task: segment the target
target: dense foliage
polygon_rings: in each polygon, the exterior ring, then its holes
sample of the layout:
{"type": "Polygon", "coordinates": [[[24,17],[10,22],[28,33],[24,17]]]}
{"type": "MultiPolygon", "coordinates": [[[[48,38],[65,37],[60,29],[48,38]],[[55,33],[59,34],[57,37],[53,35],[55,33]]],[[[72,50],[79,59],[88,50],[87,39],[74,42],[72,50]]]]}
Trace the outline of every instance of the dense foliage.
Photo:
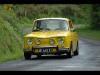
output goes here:
{"type": "Polygon", "coordinates": [[[96,5],[92,5],[92,9],[91,16],[92,17],[91,26],[92,29],[99,29],[100,31],[100,21],[99,23],[100,19],[100,4],[94,4],[96,5]]]}

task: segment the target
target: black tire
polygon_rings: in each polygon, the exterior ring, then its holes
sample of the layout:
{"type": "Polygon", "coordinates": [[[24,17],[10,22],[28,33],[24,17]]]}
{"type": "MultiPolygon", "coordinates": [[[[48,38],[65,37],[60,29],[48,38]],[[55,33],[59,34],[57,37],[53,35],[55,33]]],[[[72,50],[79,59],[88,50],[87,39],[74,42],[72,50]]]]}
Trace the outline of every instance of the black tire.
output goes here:
{"type": "Polygon", "coordinates": [[[38,54],[37,57],[40,58],[41,56],[42,55],[38,54]]]}
{"type": "Polygon", "coordinates": [[[63,54],[59,53],[56,55],[60,56],[63,54]]]}
{"type": "Polygon", "coordinates": [[[75,55],[79,55],[79,45],[77,41],[77,46],[75,51],[74,54],[75,55]]]}
{"type": "Polygon", "coordinates": [[[72,56],[71,52],[73,48],[72,47],[72,43],[71,41],[70,49],[68,53],[67,52],[67,57],[70,58],[72,58],[73,54],[72,56]]]}
{"type": "Polygon", "coordinates": [[[25,60],[30,60],[31,58],[31,54],[28,52],[24,52],[24,56],[25,60]]]}

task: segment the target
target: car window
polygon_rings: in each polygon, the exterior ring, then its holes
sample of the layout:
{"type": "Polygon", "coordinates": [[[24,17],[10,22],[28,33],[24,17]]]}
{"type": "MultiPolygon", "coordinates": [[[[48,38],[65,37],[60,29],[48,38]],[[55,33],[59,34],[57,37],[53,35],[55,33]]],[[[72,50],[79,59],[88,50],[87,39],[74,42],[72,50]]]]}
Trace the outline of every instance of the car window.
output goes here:
{"type": "Polygon", "coordinates": [[[67,30],[68,29],[68,25],[67,21],[63,20],[59,20],[53,19],[54,20],[48,19],[50,20],[42,20],[36,21],[38,22],[34,24],[36,24],[34,28],[34,29],[43,30],[67,30]]]}

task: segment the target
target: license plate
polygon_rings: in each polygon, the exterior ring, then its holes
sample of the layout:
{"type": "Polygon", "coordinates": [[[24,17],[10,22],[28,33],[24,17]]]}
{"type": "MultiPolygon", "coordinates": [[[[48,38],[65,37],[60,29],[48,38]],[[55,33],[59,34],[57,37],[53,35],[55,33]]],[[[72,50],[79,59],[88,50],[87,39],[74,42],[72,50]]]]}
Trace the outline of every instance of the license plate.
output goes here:
{"type": "Polygon", "coordinates": [[[35,49],[35,52],[40,52],[47,53],[52,52],[56,52],[56,49],[53,49],[47,48],[45,49],[35,49]]]}
{"type": "Polygon", "coordinates": [[[44,52],[42,53],[47,52],[51,52],[51,49],[38,49],[38,52],[44,52]]]}

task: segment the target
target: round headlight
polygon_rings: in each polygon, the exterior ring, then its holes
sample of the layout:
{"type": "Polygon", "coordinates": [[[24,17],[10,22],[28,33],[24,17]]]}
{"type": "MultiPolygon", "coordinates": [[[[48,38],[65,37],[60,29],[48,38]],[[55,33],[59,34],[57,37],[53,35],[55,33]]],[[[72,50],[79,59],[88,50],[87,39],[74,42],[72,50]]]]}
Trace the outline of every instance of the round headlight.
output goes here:
{"type": "Polygon", "coordinates": [[[32,43],[32,39],[28,39],[27,41],[28,45],[31,45],[32,43]]]}
{"type": "Polygon", "coordinates": [[[58,40],[59,44],[63,44],[64,42],[64,38],[59,38],[58,40]]]}
{"type": "Polygon", "coordinates": [[[36,44],[39,45],[40,43],[40,39],[36,39],[36,44]]]}
{"type": "Polygon", "coordinates": [[[50,44],[53,45],[55,43],[53,39],[50,39],[50,44]]]}

